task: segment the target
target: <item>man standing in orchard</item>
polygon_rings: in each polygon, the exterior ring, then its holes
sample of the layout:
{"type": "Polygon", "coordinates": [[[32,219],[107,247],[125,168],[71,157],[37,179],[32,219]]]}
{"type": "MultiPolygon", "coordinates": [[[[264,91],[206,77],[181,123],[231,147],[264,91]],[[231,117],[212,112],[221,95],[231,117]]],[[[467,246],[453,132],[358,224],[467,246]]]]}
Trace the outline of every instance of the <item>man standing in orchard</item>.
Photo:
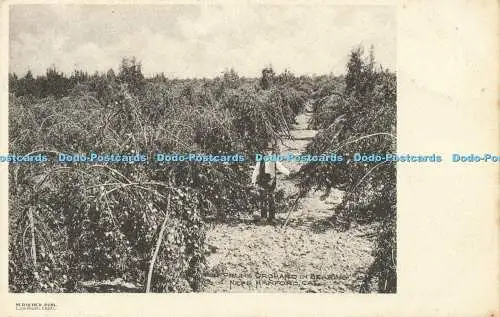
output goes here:
{"type": "MultiPolygon", "coordinates": [[[[270,223],[275,223],[276,219],[275,220],[276,208],[275,201],[276,175],[277,171],[289,176],[290,172],[279,162],[274,161],[272,162],[265,162],[261,161],[256,163],[252,177],[252,183],[256,186],[259,193],[261,216],[261,220],[267,219],[270,223]]],[[[276,140],[271,145],[267,147],[265,155],[270,155],[277,154],[278,150],[276,140]]]]}

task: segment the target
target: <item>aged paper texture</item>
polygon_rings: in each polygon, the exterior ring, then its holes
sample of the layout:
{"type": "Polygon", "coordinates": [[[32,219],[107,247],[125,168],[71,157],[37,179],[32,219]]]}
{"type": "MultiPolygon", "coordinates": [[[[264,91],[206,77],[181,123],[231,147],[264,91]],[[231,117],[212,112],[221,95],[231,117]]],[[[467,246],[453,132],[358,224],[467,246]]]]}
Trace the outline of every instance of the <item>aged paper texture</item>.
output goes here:
{"type": "Polygon", "coordinates": [[[499,107],[499,10],[497,1],[229,1],[49,1],[5,1],[1,5],[0,210],[1,316],[477,316],[499,316],[499,208],[500,124],[499,107]]]}

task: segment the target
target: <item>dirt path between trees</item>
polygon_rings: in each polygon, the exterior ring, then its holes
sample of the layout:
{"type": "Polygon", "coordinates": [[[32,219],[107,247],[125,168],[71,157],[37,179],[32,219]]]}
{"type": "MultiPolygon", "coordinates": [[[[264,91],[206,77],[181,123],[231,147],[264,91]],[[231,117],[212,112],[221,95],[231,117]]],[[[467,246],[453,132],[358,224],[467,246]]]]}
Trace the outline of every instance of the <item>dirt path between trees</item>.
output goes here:
{"type": "MultiPolygon", "coordinates": [[[[323,192],[310,193],[291,214],[284,232],[279,225],[255,224],[251,215],[237,223],[211,225],[207,233],[207,243],[209,247],[207,258],[207,279],[203,291],[210,292],[358,292],[365,272],[372,262],[373,238],[369,238],[374,231],[374,226],[355,226],[344,232],[335,231],[327,221],[334,212],[333,207],[341,201],[342,192],[333,190],[326,200],[319,199],[323,192]]],[[[282,154],[289,153],[300,154],[318,131],[308,129],[308,121],[311,115],[309,108],[306,113],[299,115],[292,131],[293,140],[288,140],[281,147],[282,154]]],[[[288,197],[297,191],[292,180],[279,175],[277,188],[284,190],[288,197]]],[[[282,162],[291,171],[297,171],[300,167],[300,163],[282,162]]],[[[279,223],[284,223],[287,214],[283,211],[276,216],[279,223]]]]}

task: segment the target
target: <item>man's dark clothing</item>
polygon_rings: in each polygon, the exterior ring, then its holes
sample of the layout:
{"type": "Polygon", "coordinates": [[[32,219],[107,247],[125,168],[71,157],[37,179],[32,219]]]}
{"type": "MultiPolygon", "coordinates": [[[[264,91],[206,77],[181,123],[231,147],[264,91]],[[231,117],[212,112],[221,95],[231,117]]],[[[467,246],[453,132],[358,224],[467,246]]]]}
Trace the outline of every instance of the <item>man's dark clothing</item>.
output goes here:
{"type": "Polygon", "coordinates": [[[261,161],[259,168],[259,173],[257,179],[257,184],[259,187],[260,198],[261,204],[261,219],[268,218],[268,220],[275,220],[275,210],[274,191],[276,187],[276,178],[265,172],[265,163],[261,161]]]}

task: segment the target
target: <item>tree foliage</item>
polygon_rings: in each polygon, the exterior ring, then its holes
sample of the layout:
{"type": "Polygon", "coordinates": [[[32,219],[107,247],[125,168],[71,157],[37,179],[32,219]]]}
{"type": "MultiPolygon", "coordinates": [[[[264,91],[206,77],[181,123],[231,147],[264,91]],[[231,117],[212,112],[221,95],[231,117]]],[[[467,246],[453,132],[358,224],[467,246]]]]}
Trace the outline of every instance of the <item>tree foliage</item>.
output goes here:
{"type": "Polygon", "coordinates": [[[337,206],[334,221],[346,229],[353,223],[378,222],[380,228],[375,253],[375,261],[367,275],[363,291],[369,291],[372,279],[377,277],[380,292],[396,292],[396,166],[394,162],[371,163],[354,162],[352,158],[354,153],[394,153],[396,149],[396,75],[386,70],[376,69],[372,50],[367,59],[363,59],[363,49],[357,48],[352,51],[347,66],[344,91],[331,91],[329,95],[323,97],[319,95],[315,107],[315,113],[312,123],[322,129],[306,149],[306,153],[314,154],[333,153],[344,155],[347,159],[342,162],[333,164],[308,164],[302,167],[298,174],[299,184],[303,195],[311,189],[322,189],[328,191],[333,188],[345,191],[342,203],[337,206]]]}
{"type": "MultiPolygon", "coordinates": [[[[119,73],[92,74],[76,71],[68,78],[59,73],[48,73],[44,80],[52,84],[65,80],[70,89],[49,95],[38,95],[36,81],[29,72],[21,81],[11,75],[11,86],[21,84],[10,96],[9,117],[9,153],[44,153],[52,157],[49,162],[35,165],[11,165],[9,172],[10,191],[9,210],[9,284],[12,292],[57,292],[96,291],[85,286],[88,281],[106,282],[118,279],[134,285],[133,291],[143,291],[162,223],[167,223],[153,270],[151,290],[157,292],[184,292],[201,290],[205,264],[205,223],[215,218],[224,219],[258,208],[256,194],[250,183],[248,167],[243,164],[178,163],[168,164],[154,162],[154,153],[184,153],[231,154],[261,151],[270,139],[286,137],[295,113],[298,93],[291,86],[284,92],[275,87],[265,90],[261,89],[257,80],[242,79],[233,71],[213,80],[169,80],[159,77],[148,80],[143,77],[139,63],[132,59],[123,61],[119,73]],[[149,166],[141,163],[119,164],[54,163],[60,153],[90,153],[141,153],[149,156],[149,166]]],[[[109,291],[119,291],[116,286],[109,291]]]]}

